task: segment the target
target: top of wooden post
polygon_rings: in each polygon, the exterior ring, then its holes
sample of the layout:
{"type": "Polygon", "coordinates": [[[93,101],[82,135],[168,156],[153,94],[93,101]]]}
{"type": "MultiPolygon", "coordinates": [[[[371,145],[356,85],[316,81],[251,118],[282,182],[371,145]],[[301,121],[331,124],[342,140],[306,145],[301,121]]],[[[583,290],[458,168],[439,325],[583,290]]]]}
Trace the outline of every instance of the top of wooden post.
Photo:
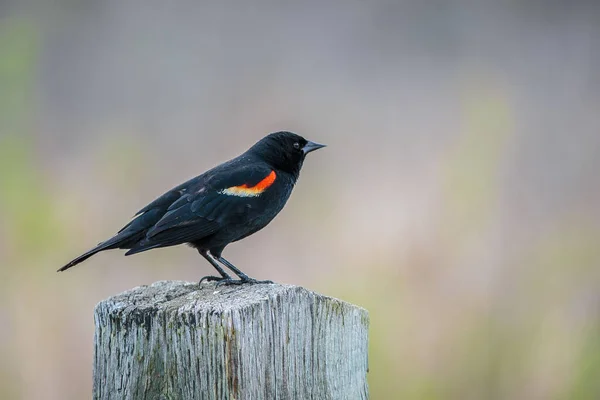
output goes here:
{"type": "Polygon", "coordinates": [[[268,398],[368,399],[367,370],[368,314],[363,308],[295,286],[275,284],[251,284],[216,287],[214,283],[199,284],[177,281],[161,281],[148,286],[137,287],[100,302],[95,309],[96,332],[95,336],[94,399],[181,398],[223,399],[268,398]]]}

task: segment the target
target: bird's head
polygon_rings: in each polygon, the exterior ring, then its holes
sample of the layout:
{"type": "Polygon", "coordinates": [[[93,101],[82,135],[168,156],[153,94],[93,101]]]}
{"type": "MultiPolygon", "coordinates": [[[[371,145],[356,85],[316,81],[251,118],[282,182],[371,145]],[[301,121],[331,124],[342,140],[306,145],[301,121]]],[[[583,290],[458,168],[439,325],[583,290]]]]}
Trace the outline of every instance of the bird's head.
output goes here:
{"type": "Polygon", "coordinates": [[[283,131],[279,131],[268,135],[256,143],[249,151],[263,159],[275,168],[290,173],[297,179],[304,160],[307,154],[320,148],[325,147],[325,145],[309,141],[298,135],[291,132],[283,131]]]}

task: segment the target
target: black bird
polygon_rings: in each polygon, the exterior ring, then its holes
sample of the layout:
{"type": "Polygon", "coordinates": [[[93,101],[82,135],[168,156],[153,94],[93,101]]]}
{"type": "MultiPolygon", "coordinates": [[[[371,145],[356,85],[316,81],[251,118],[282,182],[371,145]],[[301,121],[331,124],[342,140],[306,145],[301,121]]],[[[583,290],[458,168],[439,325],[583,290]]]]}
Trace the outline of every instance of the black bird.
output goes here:
{"type": "Polygon", "coordinates": [[[305,139],[291,132],[282,131],[267,135],[244,153],[170,190],[139,211],[132,220],[113,237],[99,244],[94,248],[73,260],[57,271],[63,271],[87,259],[98,252],[110,249],[127,249],[126,256],[157,248],[187,243],[196,249],[218,272],[221,276],[206,276],[200,280],[215,281],[219,284],[258,283],[255,279],[249,277],[222,256],[222,252],[228,244],[242,239],[262,229],[281,211],[289,197],[297,180],[306,155],[310,152],[326,146],[305,139]],[[234,272],[240,279],[233,279],[218,263],[234,272]]]}

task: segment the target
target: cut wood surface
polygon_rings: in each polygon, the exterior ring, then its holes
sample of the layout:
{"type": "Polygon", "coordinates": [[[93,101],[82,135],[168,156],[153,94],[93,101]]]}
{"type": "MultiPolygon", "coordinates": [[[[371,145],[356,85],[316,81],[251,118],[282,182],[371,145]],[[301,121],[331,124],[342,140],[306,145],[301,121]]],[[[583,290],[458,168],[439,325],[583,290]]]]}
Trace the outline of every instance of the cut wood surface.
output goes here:
{"type": "Polygon", "coordinates": [[[100,302],[95,309],[95,342],[93,399],[228,399],[368,399],[367,375],[368,313],[364,309],[336,299],[317,294],[301,287],[275,284],[263,284],[215,287],[214,283],[201,284],[176,281],[162,281],[149,286],[138,287],[100,302]]]}

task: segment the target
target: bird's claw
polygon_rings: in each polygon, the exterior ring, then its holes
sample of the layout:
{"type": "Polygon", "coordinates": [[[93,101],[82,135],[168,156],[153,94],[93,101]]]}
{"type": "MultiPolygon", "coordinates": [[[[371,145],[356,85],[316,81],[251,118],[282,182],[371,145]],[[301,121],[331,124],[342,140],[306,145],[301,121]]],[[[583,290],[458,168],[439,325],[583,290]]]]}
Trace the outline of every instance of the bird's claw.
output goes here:
{"type": "Polygon", "coordinates": [[[229,276],[223,277],[222,275],[221,277],[215,276],[205,276],[199,281],[199,285],[201,285],[204,281],[209,282],[215,281],[219,282],[225,280],[231,280],[233,279],[229,276]]]}

